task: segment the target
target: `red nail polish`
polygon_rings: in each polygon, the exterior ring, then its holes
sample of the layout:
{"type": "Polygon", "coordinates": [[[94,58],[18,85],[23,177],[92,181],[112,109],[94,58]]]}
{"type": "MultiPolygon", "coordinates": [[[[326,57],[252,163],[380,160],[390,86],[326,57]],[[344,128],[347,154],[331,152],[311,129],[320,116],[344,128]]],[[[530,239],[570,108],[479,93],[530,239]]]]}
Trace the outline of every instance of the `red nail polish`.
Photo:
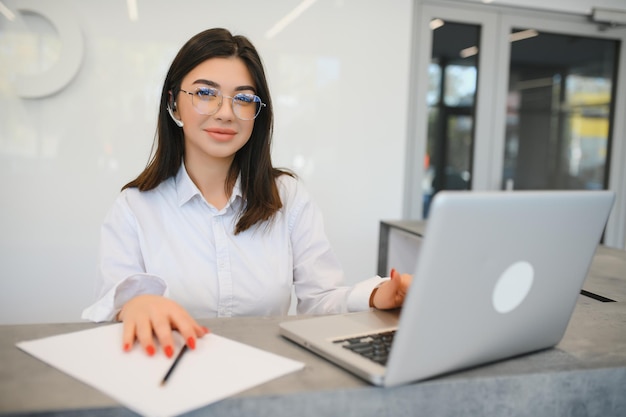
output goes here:
{"type": "Polygon", "coordinates": [[[130,351],[130,347],[131,347],[129,343],[126,343],[125,345],[124,343],[123,350],[126,352],[130,351]]]}
{"type": "Polygon", "coordinates": [[[150,345],[146,347],[146,352],[149,356],[153,356],[155,353],[155,348],[151,345],[150,345]]]}
{"type": "Polygon", "coordinates": [[[195,339],[193,337],[189,337],[187,340],[187,344],[191,349],[195,349],[195,339]]]}
{"type": "Polygon", "coordinates": [[[390,277],[392,277],[395,273],[395,268],[392,268],[390,272],[390,277]]]}
{"type": "Polygon", "coordinates": [[[167,346],[164,348],[164,352],[167,357],[170,358],[173,356],[173,350],[172,346],[167,346]]]}
{"type": "Polygon", "coordinates": [[[205,334],[208,334],[209,333],[209,329],[206,327],[202,327],[202,330],[203,328],[205,334]]]}

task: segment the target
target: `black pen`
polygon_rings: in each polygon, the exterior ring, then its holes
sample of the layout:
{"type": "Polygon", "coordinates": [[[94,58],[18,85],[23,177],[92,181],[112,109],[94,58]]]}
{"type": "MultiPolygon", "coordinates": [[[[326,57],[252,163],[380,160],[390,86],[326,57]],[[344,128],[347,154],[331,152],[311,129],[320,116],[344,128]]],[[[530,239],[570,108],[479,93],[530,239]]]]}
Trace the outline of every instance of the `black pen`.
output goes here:
{"type": "Polygon", "coordinates": [[[179,353],[171,366],[162,380],[160,384],[162,386],[164,386],[180,360],[183,355],[187,350],[187,346],[185,343],[181,349],[179,353]]]}

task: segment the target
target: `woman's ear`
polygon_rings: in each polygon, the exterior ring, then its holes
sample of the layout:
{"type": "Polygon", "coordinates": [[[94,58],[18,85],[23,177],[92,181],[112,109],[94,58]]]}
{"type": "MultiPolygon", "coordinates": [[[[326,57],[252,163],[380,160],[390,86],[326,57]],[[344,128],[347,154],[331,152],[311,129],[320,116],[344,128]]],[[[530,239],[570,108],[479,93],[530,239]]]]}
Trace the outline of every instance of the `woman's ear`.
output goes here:
{"type": "Polygon", "coordinates": [[[183,122],[175,116],[174,112],[178,111],[177,110],[177,106],[176,101],[175,101],[171,91],[168,92],[169,95],[167,107],[167,110],[170,116],[174,122],[178,127],[183,127],[183,122]]]}
{"type": "MultiPolygon", "coordinates": [[[[183,127],[184,125],[184,123],[182,121],[182,120],[176,118],[174,114],[172,109],[168,103],[167,108],[167,110],[170,116],[174,122],[178,127],[183,127]]],[[[176,108],[176,104],[174,101],[173,105],[174,109],[176,108]]]]}

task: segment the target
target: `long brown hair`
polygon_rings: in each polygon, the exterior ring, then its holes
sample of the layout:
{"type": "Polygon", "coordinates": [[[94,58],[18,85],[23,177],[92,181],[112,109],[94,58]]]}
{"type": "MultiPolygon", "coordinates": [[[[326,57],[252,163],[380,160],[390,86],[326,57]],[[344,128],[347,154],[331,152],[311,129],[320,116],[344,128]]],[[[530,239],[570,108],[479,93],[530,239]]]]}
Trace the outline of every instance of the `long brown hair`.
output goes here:
{"type": "Polygon", "coordinates": [[[227,196],[231,193],[238,176],[241,176],[242,195],[245,201],[234,234],[244,231],[257,223],[269,220],[282,206],[275,179],[282,174],[293,175],[286,171],[274,168],[271,159],[271,141],[273,129],[273,109],[264,69],[260,57],[252,43],[244,36],[233,36],[227,29],[217,28],[204,31],[194,36],[183,46],[174,59],[167,74],[162,90],[155,138],[156,148],[147,166],[141,174],[122,188],[137,187],[141,192],[153,189],[162,182],[178,172],[184,156],[184,137],[182,131],[169,116],[167,109],[171,95],[176,98],[184,77],[199,64],[213,57],[237,57],[243,61],[251,75],[257,89],[256,93],[266,105],[255,120],[250,139],[236,154],[230,167],[225,185],[227,196]]]}

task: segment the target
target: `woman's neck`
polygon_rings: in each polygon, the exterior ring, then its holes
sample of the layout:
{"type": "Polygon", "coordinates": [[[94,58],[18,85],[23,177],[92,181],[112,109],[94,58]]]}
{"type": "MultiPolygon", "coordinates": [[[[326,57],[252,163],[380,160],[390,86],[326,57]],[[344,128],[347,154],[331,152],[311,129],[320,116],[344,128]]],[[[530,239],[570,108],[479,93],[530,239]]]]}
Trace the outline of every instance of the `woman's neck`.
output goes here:
{"type": "Polygon", "coordinates": [[[230,197],[226,192],[226,183],[230,167],[232,163],[232,159],[213,159],[209,161],[202,159],[199,160],[185,156],[185,167],[190,178],[198,188],[207,202],[219,210],[225,207],[230,197]]]}

